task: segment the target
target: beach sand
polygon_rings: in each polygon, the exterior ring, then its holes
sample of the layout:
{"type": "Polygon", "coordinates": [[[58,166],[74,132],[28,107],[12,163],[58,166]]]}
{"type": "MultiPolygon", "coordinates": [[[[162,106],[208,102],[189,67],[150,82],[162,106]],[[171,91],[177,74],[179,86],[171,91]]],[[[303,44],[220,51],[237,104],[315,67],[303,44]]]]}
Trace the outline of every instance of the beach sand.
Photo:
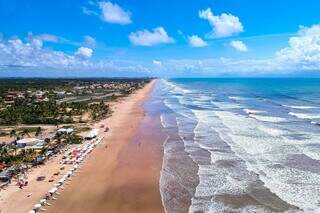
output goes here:
{"type": "Polygon", "coordinates": [[[0,213],[19,213],[28,212],[32,208],[34,204],[38,203],[40,199],[44,196],[47,191],[52,188],[55,183],[66,173],[71,166],[69,165],[63,165],[59,163],[61,156],[56,156],[47,161],[45,165],[42,165],[37,168],[34,168],[28,171],[28,186],[24,187],[21,189],[16,185],[16,181],[12,181],[10,185],[3,190],[0,191],[0,213]],[[40,182],[36,181],[37,176],[46,176],[45,180],[40,182]],[[56,176],[52,174],[59,172],[62,174],[56,176]],[[47,181],[52,178],[55,182],[49,182],[47,181]],[[63,166],[66,168],[63,170],[59,170],[63,166]]]}
{"type": "Polygon", "coordinates": [[[53,205],[47,208],[48,212],[56,213],[57,212],[62,213],[77,212],[77,213],[98,212],[163,212],[159,188],[159,182],[162,159],[162,145],[164,138],[156,128],[159,128],[152,118],[148,118],[144,115],[143,104],[148,98],[155,82],[153,81],[144,88],[129,97],[122,100],[115,106],[113,115],[109,118],[95,125],[98,127],[103,124],[109,127],[110,131],[103,134],[104,140],[92,153],[78,172],[71,182],[61,193],[56,201],[52,202],[53,205]]]}

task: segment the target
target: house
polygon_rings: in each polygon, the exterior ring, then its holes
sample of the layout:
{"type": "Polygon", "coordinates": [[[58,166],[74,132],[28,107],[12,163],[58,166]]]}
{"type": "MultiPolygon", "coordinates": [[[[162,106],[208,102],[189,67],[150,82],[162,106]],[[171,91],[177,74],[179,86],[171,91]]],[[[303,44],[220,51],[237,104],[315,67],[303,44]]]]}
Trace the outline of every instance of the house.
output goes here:
{"type": "Polygon", "coordinates": [[[74,131],[74,129],[72,128],[60,128],[60,129],[56,131],[59,133],[68,134],[72,134],[74,131]]]}
{"type": "Polygon", "coordinates": [[[16,141],[17,146],[18,148],[35,149],[39,149],[43,148],[44,144],[45,146],[45,141],[41,139],[33,138],[26,138],[16,141]]]}

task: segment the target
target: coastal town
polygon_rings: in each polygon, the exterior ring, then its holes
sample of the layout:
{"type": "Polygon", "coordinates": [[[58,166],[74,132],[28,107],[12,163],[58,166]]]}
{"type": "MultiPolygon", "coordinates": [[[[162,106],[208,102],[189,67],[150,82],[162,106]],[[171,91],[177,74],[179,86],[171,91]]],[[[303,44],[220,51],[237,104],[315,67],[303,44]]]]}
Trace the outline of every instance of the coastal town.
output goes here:
{"type": "Polygon", "coordinates": [[[30,207],[30,213],[43,210],[50,205],[50,200],[54,200],[59,187],[62,187],[70,181],[71,177],[81,165],[88,155],[103,139],[102,135],[108,133],[109,129],[108,124],[98,122],[111,116],[113,112],[112,107],[117,101],[144,87],[150,80],[146,79],[46,79],[1,79],[0,96],[0,205],[4,205],[13,194],[24,193],[25,199],[41,194],[41,199],[30,207]],[[41,190],[36,193],[29,189],[35,187],[41,190]]]}

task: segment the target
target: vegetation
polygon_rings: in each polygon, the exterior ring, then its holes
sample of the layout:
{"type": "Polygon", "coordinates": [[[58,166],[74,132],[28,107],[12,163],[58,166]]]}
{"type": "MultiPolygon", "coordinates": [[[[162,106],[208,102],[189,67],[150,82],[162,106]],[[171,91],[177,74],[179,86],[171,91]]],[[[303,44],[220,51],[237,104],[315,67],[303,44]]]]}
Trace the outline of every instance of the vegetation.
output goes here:
{"type": "Polygon", "coordinates": [[[20,152],[17,152],[17,150],[15,146],[9,146],[1,145],[0,148],[0,162],[5,162],[5,164],[9,166],[14,165],[19,165],[23,163],[32,163],[32,162],[36,157],[38,155],[36,151],[32,149],[26,149],[28,150],[22,149],[18,151],[20,152]]]}
{"type": "Polygon", "coordinates": [[[142,87],[150,80],[146,79],[0,79],[0,125],[36,124],[50,124],[54,125],[65,124],[69,124],[82,121],[82,117],[85,113],[89,113],[91,120],[97,120],[106,117],[110,111],[109,106],[103,102],[109,100],[113,101],[120,97],[125,96],[142,87]]]}
{"type": "Polygon", "coordinates": [[[85,112],[89,112],[94,120],[99,119],[105,117],[109,112],[109,106],[102,101],[99,103],[92,103],[92,104],[80,102],[64,103],[59,104],[55,102],[30,102],[25,99],[18,99],[15,103],[6,109],[0,112],[0,125],[6,125],[29,124],[52,124],[56,125],[66,123],[73,123],[73,116],[82,116],[85,112]]]}
{"type": "MultiPolygon", "coordinates": [[[[58,125],[63,124],[75,126],[74,123],[86,122],[89,118],[93,121],[99,120],[104,118],[111,114],[111,110],[106,101],[115,101],[116,99],[130,94],[136,90],[142,88],[150,79],[0,79],[0,125],[6,125],[15,126],[23,124],[27,125],[44,124],[58,125]]],[[[45,138],[45,144],[42,148],[36,147],[22,148],[16,145],[16,140],[21,138],[33,136],[37,137],[42,136],[43,129],[39,126],[32,126],[30,127],[7,127],[0,130],[0,137],[9,136],[14,139],[12,143],[8,144],[4,143],[0,144],[0,163],[4,163],[8,166],[15,165],[20,165],[37,162],[38,158],[44,159],[50,151],[56,152],[58,150],[68,144],[82,144],[83,138],[77,134],[81,130],[71,133],[57,133],[52,139],[45,138]]],[[[82,127],[81,131],[88,130],[88,127],[82,127]]]]}

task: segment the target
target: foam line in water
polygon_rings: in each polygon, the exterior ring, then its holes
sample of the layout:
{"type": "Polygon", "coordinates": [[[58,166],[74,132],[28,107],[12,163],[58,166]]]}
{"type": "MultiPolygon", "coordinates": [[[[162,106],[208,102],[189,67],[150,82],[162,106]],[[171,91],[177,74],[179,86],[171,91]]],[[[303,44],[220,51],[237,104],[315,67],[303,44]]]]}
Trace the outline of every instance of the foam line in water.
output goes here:
{"type": "Polygon", "coordinates": [[[313,106],[304,106],[292,105],[294,106],[287,105],[283,105],[283,106],[294,109],[315,109],[319,107],[313,106]]]}
{"type": "MultiPolygon", "coordinates": [[[[229,143],[234,151],[243,159],[244,159],[249,170],[259,174],[261,179],[269,189],[283,200],[304,210],[309,211],[315,211],[319,210],[318,201],[320,198],[320,174],[305,171],[291,167],[285,166],[282,162],[290,163],[286,157],[291,154],[300,153],[308,154],[308,151],[313,151],[307,148],[302,144],[312,141],[297,141],[279,137],[271,137],[263,131],[259,131],[261,123],[230,112],[216,112],[216,113],[226,126],[233,130],[228,133],[232,140],[229,143]]],[[[303,168],[303,162],[301,162],[301,167],[303,168]]]]}
{"type": "Polygon", "coordinates": [[[249,109],[246,108],[242,110],[248,114],[256,114],[267,113],[265,111],[259,110],[249,109]]]}
{"type": "Polygon", "coordinates": [[[320,119],[320,115],[318,114],[313,114],[301,113],[289,112],[288,114],[298,118],[301,119],[320,119]]]}
{"type": "Polygon", "coordinates": [[[265,122],[270,122],[275,123],[284,122],[288,120],[285,118],[273,116],[270,116],[260,115],[251,114],[248,116],[257,120],[265,122]]]}

